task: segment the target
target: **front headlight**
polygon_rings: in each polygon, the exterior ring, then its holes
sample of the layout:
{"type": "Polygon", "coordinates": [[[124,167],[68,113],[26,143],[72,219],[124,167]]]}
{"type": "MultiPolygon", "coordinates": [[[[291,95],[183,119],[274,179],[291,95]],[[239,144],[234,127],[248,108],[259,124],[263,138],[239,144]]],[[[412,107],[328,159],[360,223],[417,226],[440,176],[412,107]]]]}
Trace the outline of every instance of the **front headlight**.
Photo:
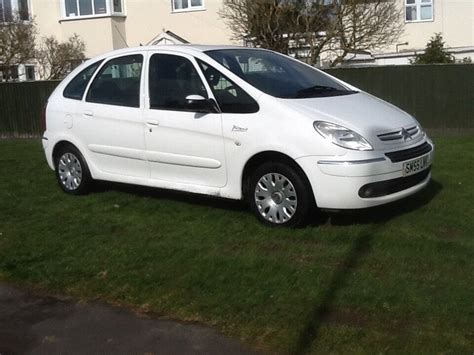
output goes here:
{"type": "Polygon", "coordinates": [[[315,130],[325,138],[329,140],[334,144],[348,149],[359,150],[364,151],[373,150],[373,148],[369,142],[363,137],[357,133],[349,129],[339,125],[327,122],[321,121],[315,121],[313,124],[315,130]]]}

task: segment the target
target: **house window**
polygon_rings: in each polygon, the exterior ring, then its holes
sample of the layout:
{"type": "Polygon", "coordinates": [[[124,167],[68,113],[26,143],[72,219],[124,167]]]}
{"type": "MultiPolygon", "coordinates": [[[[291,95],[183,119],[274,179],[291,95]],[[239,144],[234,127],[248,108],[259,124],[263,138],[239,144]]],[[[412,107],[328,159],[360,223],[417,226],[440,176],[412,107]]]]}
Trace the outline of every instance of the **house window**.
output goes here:
{"type": "Polygon", "coordinates": [[[123,7],[122,0],[62,0],[64,7],[64,14],[65,18],[83,17],[104,16],[115,14],[123,14],[123,7]]]}
{"type": "Polygon", "coordinates": [[[172,6],[173,12],[193,11],[197,10],[201,10],[205,9],[204,4],[204,0],[172,0],[172,6]]]}
{"type": "Polygon", "coordinates": [[[19,77],[18,68],[17,64],[12,66],[0,66],[0,81],[18,81],[19,77]]]}
{"type": "Polygon", "coordinates": [[[25,80],[28,81],[33,81],[36,79],[35,72],[35,67],[32,65],[26,65],[25,68],[25,80]]]}
{"type": "Polygon", "coordinates": [[[122,0],[113,0],[113,12],[116,13],[120,13],[124,12],[122,10],[122,0]]]}
{"type": "Polygon", "coordinates": [[[407,22],[426,21],[433,21],[433,0],[405,0],[405,6],[406,20],[407,22]]]}
{"type": "Polygon", "coordinates": [[[30,19],[29,12],[28,4],[28,0],[0,0],[0,23],[9,22],[13,19],[14,15],[17,14],[21,20],[26,21],[30,19]]]}

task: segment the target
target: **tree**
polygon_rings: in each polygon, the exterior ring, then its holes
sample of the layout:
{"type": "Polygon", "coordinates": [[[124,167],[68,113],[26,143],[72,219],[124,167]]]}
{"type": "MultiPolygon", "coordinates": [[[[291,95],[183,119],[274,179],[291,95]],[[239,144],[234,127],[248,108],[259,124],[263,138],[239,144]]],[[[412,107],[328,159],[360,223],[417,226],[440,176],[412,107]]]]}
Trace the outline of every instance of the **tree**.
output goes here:
{"type": "Polygon", "coordinates": [[[280,0],[224,0],[224,5],[219,14],[225,19],[234,35],[233,39],[246,41],[249,40],[256,46],[274,50],[283,53],[288,53],[290,40],[293,33],[295,33],[295,24],[297,20],[298,14],[297,8],[294,3],[280,0]]]}
{"type": "Polygon", "coordinates": [[[300,50],[305,50],[309,52],[309,61],[314,63],[323,47],[330,39],[325,35],[331,22],[330,13],[333,5],[325,5],[326,0],[224,0],[224,4],[219,13],[227,23],[233,33],[233,39],[251,42],[254,46],[274,50],[286,54],[293,52],[297,57],[300,50]]]}
{"type": "Polygon", "coordinates": [[[443,39],[441,33],[436,33],[430,40],[427,44],[425,51],[421,54],[417,54],[413,60],[410,60],[411,64],[434,64],[439,63],[444,64],[451,63],[455,63],[455,58],[445,49],[443,39]]]}
{"type": "Polygon", "coordinates": [[[254,45],[288,54],[293,49],[297,56],[299,51],[306,51],[309,55],[307,62],[314,65],[321,54],[327,52],[332,61],[331,65],[336,65],[342,62],[348,54],[364,51],[371,51],[381,48],[397,41],[403,30],[402,15],[401,10],[393,0],[282,0],[224,0],[224,4],[220,14],[228,24],[233,33],[235,39],[250,39],[254,45]]]}
{"type": "Polygon", "coordinates": [[[76,33],[65,42],[61,43],[53,36],[43,38],[41,45],[37,52],[36,57],[40,65],[40,70],[42,78],[46,80],[62,79],[66,75],[85,59],[85,44],[76,33]]]}
{"type": "Polygon", "coordinates": [[[391,44],[395,43],[403,32],[403,18],[402,9],[392,0],[347,0],[335,2],[335,7],[334,15],[335,23],[333,27],[333,43],[331,67],[343,62],[350,53],[355,54],[379,50],[391,44]]]}
{"type": "MultiPolygon", "coordinates": [[[[37,29],[34,21],[24,21],[19,14],[14,14],[8,22],[0,24],[0,66],[8,70],[12,67],[17,65],[26,63],[34,59],[36,51],[35,50],[35,44],[37,33],[37,29]]],[[[8,75],[5,79],[8,80],[8,75]]]]}

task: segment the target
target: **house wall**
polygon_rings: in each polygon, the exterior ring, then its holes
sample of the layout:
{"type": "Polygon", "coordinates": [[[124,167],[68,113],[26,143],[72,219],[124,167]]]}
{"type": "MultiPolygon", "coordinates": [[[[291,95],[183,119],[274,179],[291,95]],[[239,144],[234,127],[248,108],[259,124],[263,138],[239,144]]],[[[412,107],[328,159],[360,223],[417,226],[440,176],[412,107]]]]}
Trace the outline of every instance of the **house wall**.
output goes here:
{"type": "Polygon", "coordinates": [[[217,13],[222,6],[222,0],[204,0],[205,10],[172,13],[171,0],[124,0],[125,16],[112,16],[104,17],[63,19],[61,0],[30,0],[32,13],[37,23],[40,37],[54,35],[58,40],[64,41],[76,32],[86,43],[86,57],[92,57],[105,52],[120,48],[136,46],[147,43],[165,29],[173,32],[192,43],[209,44],[232,44],[231,32],[217,13]]]}
{"type": "MultiPolygon", "coordinates": [[[[427,43],[435,33],[441,32],[447,47],[463,47],[474,46],[474,0],[433,0],[434,12],[433,20],[425,22],[405,22],[404,27],[405,31],[397,43],[409,42],[408,45],[399,47],[399,51],[414,51],[426,48],[427,43]]],[[[399,5],[403,10],[403,16],[405,16],[405,0],[398,0],[399,5]]],[[[381,52],[396,52],[395,44],[381,52]]]]}
{"type": "Polygon", "coordinates": [[[204,0],[206,10],[202,11],[193,11],[172,13],[171,1],[165,0],[126,0],[127,22],[127,39],[130,46],[134,46],[147,43],[164,30],[163,29],[171,31],[190,42],[196,44],[232,44],[231,33],[227,26],[217,13],[222,6],[222,0],[204,0]]]}
{"type": "MultiPolygon", "coordinates": [[[[173,13],[172,9],[171,0],[124,0],[125,16],[118,16],[86,19],[80,18],[64,20],[62,13],[63,9],[60,0],[29,0],[32,13],[38,25],[40,37],[54,35],[59,41],[64,41],[76,32],[86,43],[86,57],[93,57],[101,53],[129,46],[134,46],[147,43],[165,30],[169,30],[192,43],[209,44],[240,44],[232,39],[232,33],[226,24],[220,17],[218,13],[222,6],[224,0],[204,0],[205,10],[173,13]]],[[[414,52],[424,49],[427,43],[434,33],[441,32],[448,47],[474,47],[474,0],[433,0],[434,12],[433,20],[425,22],[404,22],[405,31],[397,43],[410,42],[405,46],[400,46],[398,51],[409,51],[414,52]]],[[[400,59],[380,60],[386,64],[406,64],[407,58],[400,59]]],[[[383,49],[378,53],[393,53],[397,51],[395,45],[383,49]]],[[[405,20],[405,0],[397,0],[405,20]]]]}
{"type": "MultiPolygon", "coordinates": [[[[76,33],[86,42],[86,57],[92,57],[98,54],[115,49],[112,27],[114,19],[110,17],[103,18],[96,18],[76,20],[61,21],[61,29],[63,40],[65,40],[76,33]]],[[[116,47],[119,48],[123,48],[123,45],[116,47]]]]}

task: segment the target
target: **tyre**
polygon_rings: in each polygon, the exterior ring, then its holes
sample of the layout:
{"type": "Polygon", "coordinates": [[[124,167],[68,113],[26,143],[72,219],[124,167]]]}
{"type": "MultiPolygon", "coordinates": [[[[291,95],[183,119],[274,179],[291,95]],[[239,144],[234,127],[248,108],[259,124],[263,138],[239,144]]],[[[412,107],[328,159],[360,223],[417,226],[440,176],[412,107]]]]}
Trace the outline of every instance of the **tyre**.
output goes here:
{"type": "Polygon", "coordinates": [[[56,177],[59,184],[63,191],[69,194],[78,195],[87,193],[92,182],[91,175],[85,160],[77,148],[71,145],[65,145],[59,149],[54,158],[56,177]]]}
{"type": "Polygon", "coordinates": [[[311,187],[304,176],[294,168],[282,162],[267,162],[258,167],[251,175],[249,181],[247,195],[247,199],[251,208],[259,220],[265,224],[273,226],[282,226],[295,227],[305,225],[314,205],[311,187]]]}

